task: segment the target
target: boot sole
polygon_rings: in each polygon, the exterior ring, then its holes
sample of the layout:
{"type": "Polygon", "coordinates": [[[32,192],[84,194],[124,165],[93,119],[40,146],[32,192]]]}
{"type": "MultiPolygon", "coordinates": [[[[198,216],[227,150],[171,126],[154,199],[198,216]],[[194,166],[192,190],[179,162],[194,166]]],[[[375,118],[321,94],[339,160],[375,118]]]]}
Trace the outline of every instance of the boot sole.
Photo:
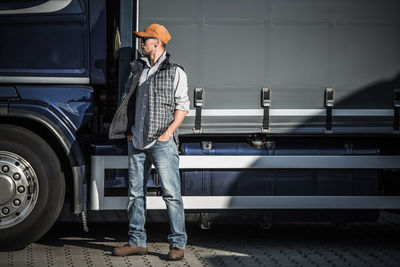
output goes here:
{"type": "Polygon", "coordinates": [[[169,261],[178,261],[183,259],[185,257],[183,256],[179,258],[168,258],[169,261]]]}
{"type": "Polygon", "coordinates": [[[140,255],[146,255],[149,253],[147,252],[137,252],[122,254],[114,253],[113,251],[112,255],[115,256],[125,256],[140,255]]]}

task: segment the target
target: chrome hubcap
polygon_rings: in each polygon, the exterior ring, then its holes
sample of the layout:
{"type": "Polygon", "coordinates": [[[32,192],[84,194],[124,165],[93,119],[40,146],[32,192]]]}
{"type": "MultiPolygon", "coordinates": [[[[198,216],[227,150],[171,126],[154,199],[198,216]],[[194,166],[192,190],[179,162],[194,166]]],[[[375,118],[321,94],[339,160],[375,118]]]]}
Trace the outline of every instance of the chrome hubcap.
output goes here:
{"type": "Polygon", "coordinates": [[[19,223],[27,217],[33,209],[36,203],[39,190],[37,177],[32,167],[25,159],[14,153],[6,151],[0,151],[0,229],[8,228],[19,223]]]}
{"type": "Polygon", "coordinates": [[[5,175],[1,174],[0,175],[0,186],[2,194],[0,196],[0,205],[2,205],[8,202],[13,197],[15,190],[15,185],[11,178],[5,175]]]}

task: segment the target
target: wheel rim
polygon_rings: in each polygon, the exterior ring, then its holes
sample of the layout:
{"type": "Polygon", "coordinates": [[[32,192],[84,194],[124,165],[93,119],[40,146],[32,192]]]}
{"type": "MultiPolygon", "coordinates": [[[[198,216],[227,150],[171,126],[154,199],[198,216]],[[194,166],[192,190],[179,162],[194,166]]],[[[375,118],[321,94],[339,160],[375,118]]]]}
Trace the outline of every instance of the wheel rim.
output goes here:
{"type": "Polygon", "coordinates": [[[31,212],[36,204],[39,191],[39,186],[37,176],[34,170],[29,163],[29,162],[22,157],[14,153],[6,151],[0,151],[0,229],[9,228],[23,221],[31,212]]]}

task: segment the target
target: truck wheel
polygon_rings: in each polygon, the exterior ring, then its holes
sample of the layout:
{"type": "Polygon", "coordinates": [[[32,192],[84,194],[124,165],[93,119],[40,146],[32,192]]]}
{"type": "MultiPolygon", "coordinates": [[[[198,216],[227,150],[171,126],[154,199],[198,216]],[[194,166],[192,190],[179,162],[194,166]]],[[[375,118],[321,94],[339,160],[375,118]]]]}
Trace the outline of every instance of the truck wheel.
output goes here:
{"type": "Polygon", "coordinates": [[[57,219],[63,204],[65,192],[65,182],[58,157],[48,144],[40,137],[31,131],[18,126],[2,124],[0,127],[0,250],[14,250],[23,248],[30,243],[36,241],[44,235],[51,227],[57,219]]]}

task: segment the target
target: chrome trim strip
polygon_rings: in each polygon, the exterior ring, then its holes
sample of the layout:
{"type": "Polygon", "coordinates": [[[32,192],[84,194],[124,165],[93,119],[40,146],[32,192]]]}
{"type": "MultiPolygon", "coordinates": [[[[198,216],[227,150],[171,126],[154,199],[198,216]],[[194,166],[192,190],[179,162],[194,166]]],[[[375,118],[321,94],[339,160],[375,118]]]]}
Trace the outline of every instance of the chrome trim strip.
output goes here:
{"type": "Polygon", "coordinates": [[[180,163],[180,168],[191,169],[189,168],[204,169],[268,169],[272,168],[281,169],[306,169],[310,168],[323,169],[359,169],[400,168],[400,156],[346,156],[341,156],[181,156],[182,166],[180,163]]]}
{"type": "Polygon", "coordinates": [[[84,209],[85,205],[83,186],[84,182],[86,178],[85,175],[86,165],[81,165],[79,166],[73,166],[72,168],[73,180],[73,186],[74,190],[73,194],[74,212],[75,215],[79,215],[84,209]]]}
{"type": "MultiPolygon", "coordinates": [[[[311,169],[400,169],[400,156],[353,156],[349,155],[321,156],[256,156],[251,155],[243,156],[223,156],[217,155],[205,156],[203,155],[195,156],[181,155],[179,162],[179,168],[182,169],[311,169]]],[[[92,162],[96,162],[101,159],[103,163],[100,167],[104,169],[127,169],[128,163],[128,156],[97,156],[91,156],[92,162]]]]}
{"type": "MultiPolygon", "coordinates": [[[[139,9],[139,1],[141,0],[136,0],[136,20],[135,31],[139,31],[139,12],[140,14],[139,9]]],[[[137,54],[138,52],[139,54],[138,50],[139,52],[139,43],[135,41],[136,45],[137,54]]]]}
{"type": "Polygon", "coordinates": [[[66,7],[73,1],[71,0],[48,0],[48,1],[42,4],[36,6],[25,8],[9,10],[0,10],[0,15],[5,14],[23,14],[44,13],[49,13],[58,11],[65,8],[66,7]]]}
{"type": "MultiPolygon", "coordinates": [[[[135,48],[134,59],[138,59],[140,57],[139,46],[139,42],[137,42],[137,39],[133,33],[132,37],[133,36],[132,42],[134,42],[135,46],[135,48]]],[[[139,1],[141,0],[136,0],[136,20],[135,31],[139,31],[139,12],[140,14],[139,7],[139,1]]]]}
{"type": "MultiPolygon", "coordinates": [[[[183,196],[184,208],[187,209],[252,209],[400,209],[400,196],[183,196]]],[[[104,197],[104,204],[102,209],[107,210],[126,209],[128,201],[128,197],[104,197]]],[[[161,196],[147,196],[146,207],[150,210],[165,210],[166,206],[161,196]]]]}
{"type": "MultiPolygon", "coordinates": [[[[255,116],[263,117],[263,109],[202,109],[202,116],[209,117],[222,117],[255,116]]],[[[367,116],[393,116],[393,109],[333,109],[333,116],[358,116],[362,117],[367,116]]],[[[298,117],[305,116],[326,116],[326,109],[270,109],[270,116],[294,116],[298,117]]],[[[187,115],[189,117],[195,117],[195,110],[191,109],[187,115]]]]}
{"type": "Polygon", "coordinates": [[[47,77],[19,76],[0,76],[0,83],[30,83],[51,84],[89,84],[91,80],[87,77],[47,77]]]}
{"type": "MultiPolygon", "coordinates": [[[[90,190],[90,209],[95,210],[99,210],[103,209],[104,195],[104,161],[105,157],[101,156],[102,157],[96,156],[91,156],[91,167],[90,190]]],[[[127,165],[125,165],[125,168],[127,168],[127,165]]],[[[127,156],[126,159],[127,161],[127,156]]]]}
{"type": "MultiPolygon", "coordinates": [[[[400,169],[400,156],[180,156],[179,165],[179,169],[314,169],[379,169],[383,168],[388,169],[400,169]]],[[[90,206],[92,210],[115,209],[119,209],[126,208],[127,199],[115,197],[104,197],[104,169],[127,169],[128,165],[128,156],[99,156],[91,155],[91,193],[90,206]]],[[[247,200],[237,202],[233,205],[227,206],[223,203],[218,206],[207,206],[214,204],[215,200],[206,205],[204,198],[198,199],[193,203],[199,202],[197,208],[214,208],[218,209],[227,208],[240,208],[243,204],[242,208],[313,208],[312,204],[319,201],[317,196],[312,196],[300,206],[296,204],[302,197],[286,199],[276,196],[268,196],[264,203],[263,206],[255,206],[260,199],[254,202],[247,200]],[[286,207],[282,206],[285,202],[286,207]]],[[[400,208],[400,197],[387,203],[385,199],[376,199],[376,197],[369,197],[366,199],[357,196],[355,200],[349,197],[339,201],[340,197],[335,196],[327,200],[322,199],[319,208],[349,208],[355,205],[359,208],[400,208]],[[397,203],[396,207],[393,203],[397,203]]],[[[159,204],[150,204],[150,209],[160,209],[160,205],[164,205],[160,197],[159,204]]],[[[185,209],[196,209],[195,204],[185,204],[185,209]]]]}

